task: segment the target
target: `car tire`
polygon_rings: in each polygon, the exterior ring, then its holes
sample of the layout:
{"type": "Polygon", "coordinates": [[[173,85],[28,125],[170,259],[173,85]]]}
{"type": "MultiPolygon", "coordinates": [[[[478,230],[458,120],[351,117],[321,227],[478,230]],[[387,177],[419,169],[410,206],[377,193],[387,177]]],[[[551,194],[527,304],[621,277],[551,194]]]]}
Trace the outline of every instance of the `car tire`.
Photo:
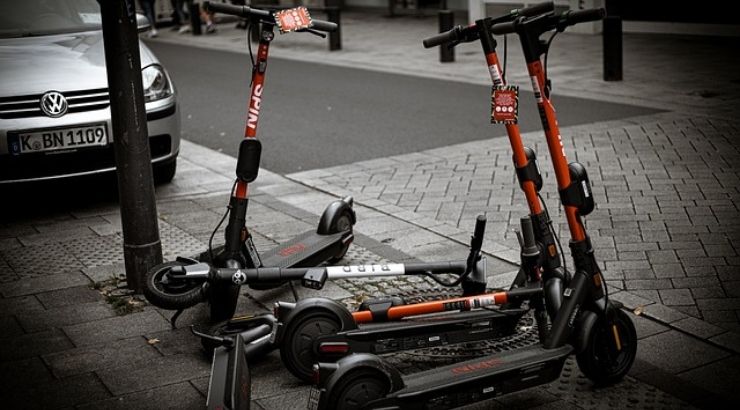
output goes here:
{"type": "Polygon", "coordinates": [[[153,169],[154,177],[154,181],[157,185],[171,182],[176,173],[177,163],[176,157],[175,159],[159,164],[155,164],[153,169]]]}

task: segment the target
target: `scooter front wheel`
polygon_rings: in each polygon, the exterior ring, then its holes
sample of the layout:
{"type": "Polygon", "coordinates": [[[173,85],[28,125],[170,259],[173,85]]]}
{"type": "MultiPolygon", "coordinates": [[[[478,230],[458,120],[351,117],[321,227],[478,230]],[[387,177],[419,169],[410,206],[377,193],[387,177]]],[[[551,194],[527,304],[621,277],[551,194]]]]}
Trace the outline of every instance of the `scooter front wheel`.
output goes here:
{"type": "Polygon", "coordinates": [[[617,308],[613,320],[609,324],[605,318],[600,318],[594,326],[592,332],[584,349],[576,355],[577,364],[584,375],[599,385],[607,385],[620,381],[629,371],[636,357],[637,343],[637,336],[633,322],[623,310],[617,308]]]}
{"type": "Polygon", "coordinates": [[[366,368],[361,368],[350,372],[342,377],[333,388],[327,391],[327,409],[341,409],[352,410],[365,408],[365,403],[385,397],[389,392],[390,388],[388,380],[378,371],[366,368]]]}
{"type": "Polygon", "coordinates": [[[179,261],[171,261],[152,267],[147,274],[144,285],[144,294],[147,300],[153,305],[163,309],[174,310],[186,309],[204,301],[202,286],[202,281],[187,279],[174,279],[168,274],[173,267],[187,265],[187,263],[179,261]]]}
{"type": "Polygon", "coordinates": [[[283,342],[280,348],[281,358],[287,369],[298,378],[306,382],[311,382],[313,375],[313,364],[317,362],[313,347],[315,339],[320,336],[335,333],[341,329],[339,319],[333,314],[323,311],[308,311],[292,319],[288,325],[283,336],[283,342]]]}

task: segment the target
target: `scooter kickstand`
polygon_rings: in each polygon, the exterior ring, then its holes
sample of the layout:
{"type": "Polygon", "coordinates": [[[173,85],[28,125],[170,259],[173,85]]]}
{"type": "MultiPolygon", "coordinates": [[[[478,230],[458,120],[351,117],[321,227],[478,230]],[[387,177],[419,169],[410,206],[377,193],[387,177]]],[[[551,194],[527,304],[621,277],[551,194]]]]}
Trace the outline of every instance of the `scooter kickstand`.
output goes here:
{"type": "Polygon", "coordinates": [[[176,330],[177,329],[176,324],[176,322],[179,317],[184,311],[184,309],[180,309],[175,312],[175,314],[171,317],[170,322],[171,328],[172,330],[176,330]]]}

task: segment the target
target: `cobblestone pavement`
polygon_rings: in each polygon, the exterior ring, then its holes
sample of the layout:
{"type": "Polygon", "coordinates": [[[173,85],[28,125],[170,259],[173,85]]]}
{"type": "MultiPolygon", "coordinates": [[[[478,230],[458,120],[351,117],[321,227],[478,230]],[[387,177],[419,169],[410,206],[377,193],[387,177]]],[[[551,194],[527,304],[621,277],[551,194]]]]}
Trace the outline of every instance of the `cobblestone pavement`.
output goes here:
{"type": "MultiPolygon", "coordinates": [[[[558,93],[660,107],[672,112],[561,130],[568,155],[588,166],[599,206],[588,219],[588,226],[609,279],[612,297],[626,303],[640,337],[638,359],[626,380],[616,386],[596,390],[569,361],[561,379],[543,387],[509,395],[470,408],[632,408],[736,407],[735,391],[740,380],[736,243],[737,151],[736,137],[737,54],[727,52],[726,42],[658,36],[625,35],[626,77],[624,83],[602,83],[597,72],[600,38],[564,34],[550,62],[558,93]],[[677,66],[684,69],[666,75],[667,68],[677,66]]],[[[109,198],[64,207],[72,199],[62,196],[44,211],[26,209],[46,198],[17,198],[0,220],[0,336],[5,346],[0,355],[0,404],[23,408],[203,408],[210,365],[186,325],[207,320],[203,306],[186,311],[177,330],[169,329],[170,313],[128,300],[118,281],[123,273],[120,218],[114,201],[109,198]]],[[[334,195],[356,193],[357,235],[346,262],[382,259],[400,261],[464,258],[474,214],[486,212],[490,222],[484,250],[489,257],[490,287],[509,284],[517,257],[509,229],[524,209],[515,186],[505,139],[496,138],[425,152],[291,175],[290,180],[262,169],[251,196],[249,222],[261,250],[315,225],[316,218],[334,195]]],[[[485,83],[477,46],[460,48],[456,65],[436,64],[436,52],[419,48],[419,39],[436,31],[435,19],[381,19],[349,13],[344,15],[344,52],[324,52],[325,43],[303,35],[276,43],[274,55],[485,83]]],[[[157,189],[159,220],[166,257],[202,250],[224,209],[233,174],[234,159],[184,141],[176,180],[157,189]]],[[[309,392],[284,370],[276,351],[253,365],[253,409],[303,408],[309,392]]],[[[398,281],[358,281],[330,283],[322,294],[348,303],[358,296],[429,287],[427,282],[414,278],[398,281]]],[[[215,36],[179,36],[163,31],[161,41],[186,42],[201,46],[242,49],[243,32],[222,26],[215,36]]],[[[261,312],[275,299],[291,300],[289,290],[251,292],[239,302],[239,312],[261,312]]],[[[534,132],[524,139],[537,150],[546,179],[550,181],[547,151],[534,132]]],[[[551,189],[543,192],[553,216],[557,215],[556,197],[551,189]]],[[[512,45],[510,67],[517,67],[517,49],[512,45]]],[[[503,135],[500,127],[492,127],[490,138],[503,135]]],[[[415,361],[412,352],[395,360],[415,361]]],[[[509,80],[527,83],[512,72],[509,80]]]]}

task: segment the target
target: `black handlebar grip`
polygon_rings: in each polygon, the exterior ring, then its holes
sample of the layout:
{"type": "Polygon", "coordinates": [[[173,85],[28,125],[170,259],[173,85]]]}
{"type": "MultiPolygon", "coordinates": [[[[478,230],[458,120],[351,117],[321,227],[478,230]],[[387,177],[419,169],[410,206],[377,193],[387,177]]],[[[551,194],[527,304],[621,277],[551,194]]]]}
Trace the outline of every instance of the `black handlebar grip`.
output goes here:
{"type": "Polygon", "coordinates": [[[321,20],[312,19],[312,24],[310,28],[321,31],[326,32],[334,32],[338,30],[338,25],[332,22],[321,20]]]}
{"type": "Polygon", "coordinates": [[[256,9],[249,7],[216,2],[205,1],[203,4],[205,10],[213,12],[247,18],[248,16],[267,17],[269,21],[273,19],[271,12],[266,10],[256,9]]]}
{"type": "Polygon", "coordinates": [[[590,9],[575,11],[570,11],[566,13],[565,17],[565,21],[567,25],[574,25],[580,23],[592,21],[597,21],[601,20],[606,16],[606,12],[604,8],[599,8],[595,9],[590,9]]]}
{"type": "Polygon", "coordinates": [[[516,31],[516,21],[511,22],[507,22],[495,24],[491,27],[491,32],[497,35],[501,35],[513,33],[516,31]]]}
{"type": "Polygon", "coordinates": [[[436,35],[423,40],[423,45],[425,48],[429,48],[437,46],[457,40],[458,34],[460,30],[460,26],[455,26],[450,30],[436,35]]]}
{"type": "Polygon", "coordinates": [[[476,220],[473,236],[471,240],[471,249],[475,251],[481,251],[484,236],[487,219],[484,215],[479,215],[476,220]]]}
{"type": "Polygon", "coordinates": [[[523,248],[531,248],[536,246],[535,238],[532,221],[529,216],[525,216],[520,219],[523,238],[523,248]]]}
{"type": "Polygon", "coordinates": [[[535,16],[553,11],[554,9],[554,1],[547,1],[517,10],[520,16],[529,17],[535,16]]]}

